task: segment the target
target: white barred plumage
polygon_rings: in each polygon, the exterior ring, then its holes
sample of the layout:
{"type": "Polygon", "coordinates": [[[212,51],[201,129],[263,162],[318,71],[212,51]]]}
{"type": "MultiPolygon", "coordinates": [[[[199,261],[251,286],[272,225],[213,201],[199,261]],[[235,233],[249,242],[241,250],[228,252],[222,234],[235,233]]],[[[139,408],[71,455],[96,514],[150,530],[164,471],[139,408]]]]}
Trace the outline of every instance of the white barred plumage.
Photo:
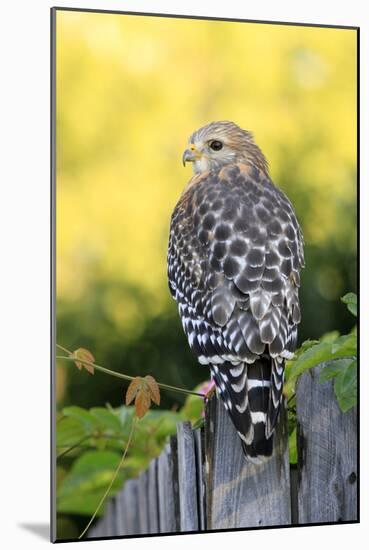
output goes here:
{"type": "Polygon", "coordinates": [[[257,462],[271,456],[273,447],[273,433],[278,417],[282,396],[284,373],[284,359],[290,359],[296,346],[298,324],[301,318],[298,294],[300,283],[300,270],[304,264],[302,232],[288,198],[274,185],[269,176],[266,160],[250,134],[231,122],[213,122],[192,134],[188,149],[184,152],[183,161],[192,161],[195,174],[186,187],[172,215],[168,252],[168,268],[169,288],[177,303],[184,330],[191,348],[202,365],[208,365],[217,389],[241,439],[244,452],[249,459],[257,462]]]}

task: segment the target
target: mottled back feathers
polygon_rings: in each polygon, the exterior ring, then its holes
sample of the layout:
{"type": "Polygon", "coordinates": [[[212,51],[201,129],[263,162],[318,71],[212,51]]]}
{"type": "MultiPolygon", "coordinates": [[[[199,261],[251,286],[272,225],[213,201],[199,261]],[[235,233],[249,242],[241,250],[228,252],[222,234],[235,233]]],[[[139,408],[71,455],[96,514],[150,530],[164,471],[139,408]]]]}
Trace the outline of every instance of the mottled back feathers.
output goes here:
{"type": "Polygon", "coordinates": [[[177,303],[186,336],[200,363],[209,365],[218,390],[242,440],[247,455],[251,457],[271,454],[271,437],[278,415],[283,383],[284,359],[290,357],[296,345],[297,326],[301,318],[298,294],[300,283],[300,270],[304,263],[302,234],[293,209],[287,197],[274,185],[265,171],[242,163],[238,163],[194,177],[182,195],[172,215],[168,256],[168,273],[170,290],[177,303]]]}

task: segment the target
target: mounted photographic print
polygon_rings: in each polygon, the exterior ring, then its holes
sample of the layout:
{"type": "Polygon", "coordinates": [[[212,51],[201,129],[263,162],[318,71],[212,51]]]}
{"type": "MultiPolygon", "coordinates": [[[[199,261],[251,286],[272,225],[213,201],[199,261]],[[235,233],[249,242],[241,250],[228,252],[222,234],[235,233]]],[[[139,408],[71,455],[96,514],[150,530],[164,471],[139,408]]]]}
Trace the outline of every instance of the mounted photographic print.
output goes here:
{"type": "Polygon", "coordinates": [[[357,393],[357,136],[358,28],[52,8],[52,217],[53,221],[52,428],[52,541],[62,541],[350,522],[358,522],[357,393]]]}

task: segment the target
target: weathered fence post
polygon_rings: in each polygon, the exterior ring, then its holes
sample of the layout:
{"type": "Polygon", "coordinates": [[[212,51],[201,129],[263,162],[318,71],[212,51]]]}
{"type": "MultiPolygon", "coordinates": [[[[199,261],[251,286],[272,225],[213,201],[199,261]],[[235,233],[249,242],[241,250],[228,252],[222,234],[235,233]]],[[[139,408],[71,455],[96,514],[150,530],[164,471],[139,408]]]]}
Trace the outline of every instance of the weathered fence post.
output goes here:
{"type": "Polygon", "coordinates": [[[148,470],[141,472],[138,479],[138,509],[139,513],[140,533],[149,533],[149,515],[150,511],[148,505],[148,470]]]}
{"type": "Polygon", "coordinates": [[[177,424],[178,463],[179,498],[180,514],[180,531],[199,531],[199,514],[198,509],[196,461],[194,435],[190,421],[177,424]]]}
{"type": "Polygon", "coordinates": [[[179,520],[177,508],[178,506],[178,481],[177,458],[174,452],[174,443],[172,439],[172,444],[167,444],[158,459],[159,517],[160,533],[173,532],[179,531],[179,520]]]}
{"type": "Polygon", "coordinates": [[[275,438],[273,458],[261,465],[256,465],[246,460],[241,447],[241,443],[234,427],[221,401],[213,397],[207,407],[205,435],[206,439],[206,469],[207,473],[206,528],[210,529],[244,527],[252,527],[272,525],[285,525],[291,523],[289,465],[288,442],[286,424],[286,415],[282,413],[275,438]]]}
{"type": "Polygon", "coordinates": [[[138,481],[137,479],[130,479],[125,482],[123,490],[115,497],[116,502],[117,524],[117,535],[132,535],[140,533],[139,512],[138,481]]]}
{"type": "Polygon", "coordinates": [[[197,485],[198,512],[199,518],[199,530],[205,530],[206,526],[206,487],[205,464],[205,441],[204,430],[201,428],[193,431],[194,437],[195,447],[196,463],[197,485]]]}
{"type": "Polygon", "coordinates": [[[356,436],[357,424],[357,412],[355,407],[345,413],[341,412],[335,397],[331,380],[321,384],[318,380],[321,367],[315,367],[302,375],[297,382],[296,395],[298,430],[298,503],[299,507],[298,514],[299,523],[351,521],[357,519],[357,440],[356,436]]]}
{"type": "Polygon", "coordinates": [[[147,496],[149,515],[148,513],[149,527],[149,533],[160,533],[159,522],[159,507],[158,468],[158,459],[153,459],[150,463],[148,471],[148,498],[147,496]]]}

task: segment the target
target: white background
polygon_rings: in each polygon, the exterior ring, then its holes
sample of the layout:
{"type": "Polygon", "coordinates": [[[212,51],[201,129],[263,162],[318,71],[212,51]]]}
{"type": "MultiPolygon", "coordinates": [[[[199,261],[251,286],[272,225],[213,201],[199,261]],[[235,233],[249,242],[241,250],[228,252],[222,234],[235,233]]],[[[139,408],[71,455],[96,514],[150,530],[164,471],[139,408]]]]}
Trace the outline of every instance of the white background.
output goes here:
{"type": "MultiPolygon", "coordinates": [[[[47,527],[49,519],[49,327],[49,294],[50,290],[49,261],[49,8],[54,4],[47,0],[2,1],[0,16],[0,110],[0,182],[1,186],[0,215],[1,300],[0,305],[1,378],[0,409],[1,464],[0,468],[1,542],[3,548],[38,548],[47,544],[47,527]]],[[[59,0],[57,5],[81,7],[299,22],[352,25],[361,27],[362,62],[361,66],[362,96],[362,136],[361,211],[362,215],[361,292],[363,317],[362,342],[368,341],[368,324],[366,318],[368,299],[368,222],[368,110],[368,42],[369,18],[365,11],[366,0],[334,1],[259,0],[255,2],[192,0],[119,1],[107,0],[59,0]]],[[[198,548],[209,545],[255,548],[309,548],[313,546],[343,549],[360,547],[368,536],[369,444],[367,391],[369,368],[364,354],[361,367],[361,493],[361,525],[349,525],[186,536],[90,542],[91,548],[106,548],[152,549],[187,548],[189,544],[198,548]]]]}

